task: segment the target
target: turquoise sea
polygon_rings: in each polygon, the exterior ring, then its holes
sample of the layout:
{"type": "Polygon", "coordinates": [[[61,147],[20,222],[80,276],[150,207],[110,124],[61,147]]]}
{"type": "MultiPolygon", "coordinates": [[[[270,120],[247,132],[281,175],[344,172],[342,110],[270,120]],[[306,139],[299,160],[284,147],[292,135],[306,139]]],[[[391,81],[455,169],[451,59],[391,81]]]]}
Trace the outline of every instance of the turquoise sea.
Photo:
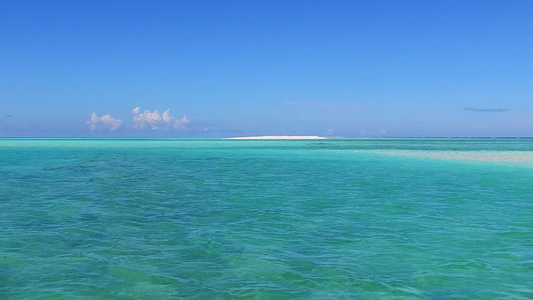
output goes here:
{"type": "Polygon", "coordinates": [[[367,139],[252,141],[210,139],[0,139],[0,299],[533,299],[533,139],[367,139]]]}

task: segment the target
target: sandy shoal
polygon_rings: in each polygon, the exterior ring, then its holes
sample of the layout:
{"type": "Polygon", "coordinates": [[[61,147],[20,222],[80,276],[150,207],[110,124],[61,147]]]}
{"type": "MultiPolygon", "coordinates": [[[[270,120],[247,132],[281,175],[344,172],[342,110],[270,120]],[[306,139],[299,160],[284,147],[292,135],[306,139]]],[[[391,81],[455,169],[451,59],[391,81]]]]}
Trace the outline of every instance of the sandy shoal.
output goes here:
{"type": "Polygon", "coordinates": [[[227,138],[225,139],[240,140],[294,140],[315,139],[326,139],[325,137],[315,136],[252,136],[248,137],[237,137],[227,138]]]}

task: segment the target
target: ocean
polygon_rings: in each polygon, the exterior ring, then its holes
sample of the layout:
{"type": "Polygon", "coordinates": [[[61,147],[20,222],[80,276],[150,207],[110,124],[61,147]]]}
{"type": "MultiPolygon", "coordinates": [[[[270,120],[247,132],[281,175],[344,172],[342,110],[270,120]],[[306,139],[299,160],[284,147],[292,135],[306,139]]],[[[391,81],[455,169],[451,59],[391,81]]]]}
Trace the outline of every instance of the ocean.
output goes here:
{"type": "Polygon", "coordinates": [[[0,139],[0,299],[533,299],[533,139],[356,139],[255,141],[210,139],[0,139]]]}

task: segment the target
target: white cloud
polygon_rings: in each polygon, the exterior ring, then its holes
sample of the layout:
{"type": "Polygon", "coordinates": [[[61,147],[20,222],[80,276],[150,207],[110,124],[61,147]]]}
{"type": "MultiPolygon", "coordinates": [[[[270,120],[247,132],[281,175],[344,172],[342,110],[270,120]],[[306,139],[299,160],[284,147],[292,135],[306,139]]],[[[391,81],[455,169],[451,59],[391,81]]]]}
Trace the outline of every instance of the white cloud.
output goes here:
{"type": "Polygon", "coordinates": [[[93,112],[90,119],[87,123],[88,126],[90,131],[104,130],[113,131],[117,130],[118,129],[122,126],[123,121],[121,120],[115,119],[114,117],[109,114],[102,115],[101,117],[98,117],[97,114],[93,112]]]}
{"type": "Polygon", "coordinates": [[[133,128],[142,129],[149,127],[153,129],[158,129],[158,127],[162,121],[161,115],[158,111],[157,109],[152,112],[148,110],[144,110],[144,112],[140,113],[139,112],[139,106],[132,111],[133,115],[134,113],[132,126],[133,128]]]}
{"type": "Polygon", "coordinates": [[[139,106],[132,110],[133,116],[131,127],[137,129],[142,129],[149,128],[153,130],[164,129],[185,129],[190,122],[185,116],[181,119],[174,120],[174,117],[170,115],[169,108],[161,114],[157,109],[152,112],[148,110],[144,110],[141,114],[139,106]]]}
{"type": "Polygon", "coordinates": [[[171,115],[170,117],[169,109],[168,109],[162,114],[162,118],[163,122],[168,123],[172,121],[173,117],[171,115]]]}
{"type": "Polygon", "coordinates": [[[182,119],[175,120],[174,124],[173,125],[174,129],[185,129],[190,122],[185,115],[182,119]]]}

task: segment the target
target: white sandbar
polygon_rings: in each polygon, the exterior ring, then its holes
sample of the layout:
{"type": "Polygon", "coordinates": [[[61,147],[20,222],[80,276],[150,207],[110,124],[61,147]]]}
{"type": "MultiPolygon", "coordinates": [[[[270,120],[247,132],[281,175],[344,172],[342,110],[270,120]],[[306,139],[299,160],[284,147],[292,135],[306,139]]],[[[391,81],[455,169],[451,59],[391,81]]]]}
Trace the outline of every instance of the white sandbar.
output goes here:
{"type": "Polygon", "coordinates": [[[225,139],[240,140],[293,140],[322,139],[326,139],[325,137],[315,136],[253,136],[249,137],[237,137],[227,138],[225,139]]]}

